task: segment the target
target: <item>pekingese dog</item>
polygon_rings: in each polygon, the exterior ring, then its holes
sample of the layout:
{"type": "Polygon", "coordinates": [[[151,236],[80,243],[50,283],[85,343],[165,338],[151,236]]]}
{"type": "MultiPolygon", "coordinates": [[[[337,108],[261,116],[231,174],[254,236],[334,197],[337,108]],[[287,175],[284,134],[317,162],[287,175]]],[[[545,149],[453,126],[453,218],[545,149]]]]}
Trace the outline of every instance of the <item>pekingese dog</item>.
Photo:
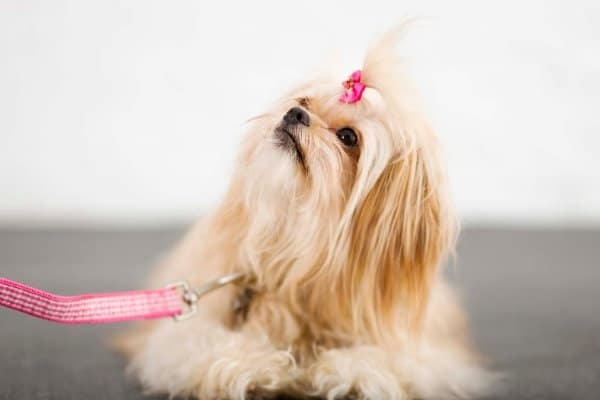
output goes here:
{"type": "Polygon", "coordinates": [[[418,107],[394,51],[396,33],[390,33],[377,42],[367,53],[363,67],[340,85],[341,79],[314,79],[286,94],[269,112],[252,119],[227,194],[217,209],[194,227],[152,278],[152,285],[159,287],[183,278],[195,286],[234,272],[243,273],[243,279],[208,294],[199,301],[197,314],[185,321],[164,320],[141,327],[121,342],[131,357],[130,369],[148,391],[202,399],[230,399],[269,398],[281,395],[341,399],[459,399],[477,397],[491,380],[469,344],[464,315],[453,292],[445,283],[439,267],[453,247],[458,228],[447,190],[437,139],[418,107]]]}

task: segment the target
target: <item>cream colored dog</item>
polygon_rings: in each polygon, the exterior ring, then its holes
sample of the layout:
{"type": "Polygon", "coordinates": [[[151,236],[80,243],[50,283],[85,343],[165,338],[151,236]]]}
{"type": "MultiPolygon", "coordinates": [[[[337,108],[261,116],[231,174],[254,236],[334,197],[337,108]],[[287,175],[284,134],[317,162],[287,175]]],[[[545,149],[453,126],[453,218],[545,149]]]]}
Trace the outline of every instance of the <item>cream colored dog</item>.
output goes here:
{"type": "Polygon", "coordinates": [[[171,281],[185,279],[195,286],[235,271],[244,272],[245,279],[201,298],[197,315],[183,322],[164,320],[134,331],[122,343],[132,358],[130,369],[149,391],[209,399],[236,399],[273,397],[279,394],[328,398],[391,399],[436,399],[469,398],[479,394],[489,380],[470,348],[463,314],[452,292],[443,281],[440,265],[454,245],[456,233],[455,217],[446,190],[446,181],[435,136],[415,103],[415,98],[401,71],[392,49],[396,36],[390,33],[368,51],[361,74],[341,87],[340,80],[313,80],[287,94],[272,110],[252,120],[228,192],[217,210],[194,227],[152,279],[157,288],[171,281]]]}

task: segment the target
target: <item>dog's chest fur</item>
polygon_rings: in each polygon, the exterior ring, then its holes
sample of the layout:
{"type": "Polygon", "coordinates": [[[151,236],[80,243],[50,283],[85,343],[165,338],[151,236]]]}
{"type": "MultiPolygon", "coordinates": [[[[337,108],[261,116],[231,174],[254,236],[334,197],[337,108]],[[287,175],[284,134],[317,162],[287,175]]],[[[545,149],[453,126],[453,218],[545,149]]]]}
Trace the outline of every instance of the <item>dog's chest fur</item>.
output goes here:
{"type": "Polygon", "coordinates": [[[252,332],[253,336],[259,337],[266,334],[277,348],[289,350],[293,353],[297,362],[302,363],[310,362],[315,356],[317,349],[326,349],[346,347],[350,344],[336,335],[327,334],[327,329],[318,322],[318,318],[313,318],[304,312],[294,312],[288,302],[276,293],[260,289],[251,285],[247,286],[242,285],[236,289],[231,300],[231,329],[247,332],[252,332]]]}

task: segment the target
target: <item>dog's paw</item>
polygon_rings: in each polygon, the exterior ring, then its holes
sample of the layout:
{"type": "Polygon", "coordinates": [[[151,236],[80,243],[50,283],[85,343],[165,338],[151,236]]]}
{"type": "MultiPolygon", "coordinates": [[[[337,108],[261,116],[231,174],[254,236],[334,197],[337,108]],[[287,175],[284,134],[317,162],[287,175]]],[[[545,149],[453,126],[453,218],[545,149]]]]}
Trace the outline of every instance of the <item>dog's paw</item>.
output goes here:
{"type": "Polygon", "coordinates": [[[233,400],[258,400],[275,398],[277,393],[286,390],[296,375],[296,368],[294,360],[288,352],[282,351],[274,351],[269,353],[249,352],[238,354],[235,358],[226,356],[220,358],[212,364],[198,386],[195,394],[201,399],[210,398],[225,398],[233,400]]]}
{"type": "Polygon", "coordinates": [[[403,400],[409,398],[408,394],[398,378],[390,368],[387,361],[385,353],[378,349],[370,347],[357,347],[350,349],[343,349],[329,350],[320,354],[315,364],[308,368],[306,373],[302,380],[305,387],[303,391],[310,395],[331,400],[345,399],[352,400],[380,399],[385,400],[403,400]]]}
{"type": "Polygon", "coordinates": [[[268,341],[247,337],[237,332],[232,332],[219,325],[206,323],[192,328],[165,322],[157,326],[131,361],[129,371],[138,377],[146,391],[153,393],[165,393],[172,396],[191,397],[206,400],[226,399],[239,400],[258,398],[272,398],[274,393],[283,391],[297,375],[295,360],[289,352],[276,349],[268,341]]]}

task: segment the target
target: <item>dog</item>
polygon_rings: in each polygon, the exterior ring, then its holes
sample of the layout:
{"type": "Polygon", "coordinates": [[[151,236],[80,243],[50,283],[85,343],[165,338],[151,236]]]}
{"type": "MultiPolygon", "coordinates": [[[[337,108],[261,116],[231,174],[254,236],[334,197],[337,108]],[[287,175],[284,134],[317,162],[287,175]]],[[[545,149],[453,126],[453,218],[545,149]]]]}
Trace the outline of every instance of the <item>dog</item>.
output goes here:
{"type": "Polygon", "coordinates": [[[479,396],[493,380],[469,341],[466,319],[455,293],[444,281],[440,266],[452,251],[459,228],[449,196],[439,143],[421,110],[395,50],[397,30],[381,37],[368,51],[362,68],[341,84],[342,79],[315,78],[287,93],[271,110],[251,120],[227,193],[217,209],[194,226],[152,277],[151,285],[160,287],[172,281],[185,279],[195,286],[237,271],[244,278],[203,297],[193,318],[177,323],[167,319],[141,326],[121,339],[121,347],[131,358],[129,368],[147,391],[203,399],[248,399],[286,396],[340,399],[464,399],[479,396]]]}

